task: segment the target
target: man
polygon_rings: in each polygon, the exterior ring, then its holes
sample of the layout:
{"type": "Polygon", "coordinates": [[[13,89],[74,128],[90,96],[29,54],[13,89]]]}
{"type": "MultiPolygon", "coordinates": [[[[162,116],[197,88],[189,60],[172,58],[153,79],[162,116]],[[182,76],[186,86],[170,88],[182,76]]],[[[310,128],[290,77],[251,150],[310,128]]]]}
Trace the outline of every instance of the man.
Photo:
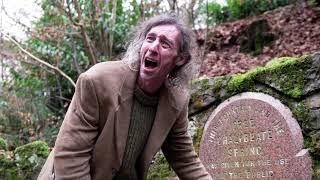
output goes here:
{"type": "Polygon", "coordinates": [[[186,89],[187,84],[185,71],[191,62],[190,45],[192,39],[191,32],[174,17],[168,16],[158,16],[142,24],[136,36],[130,45],[123,61],[101,63],[94,66],[80,76],[77,82],[75,93],[57,138],[54,150],[54,171],[56,179],[116,179],[146,179],[148,169],[153,157],[161,148],[166,158],[180,179],[211,179],[207,172],[194,151],[192,141],[187,132],[188,121],[187,117],[188,95],[186,89]]]}

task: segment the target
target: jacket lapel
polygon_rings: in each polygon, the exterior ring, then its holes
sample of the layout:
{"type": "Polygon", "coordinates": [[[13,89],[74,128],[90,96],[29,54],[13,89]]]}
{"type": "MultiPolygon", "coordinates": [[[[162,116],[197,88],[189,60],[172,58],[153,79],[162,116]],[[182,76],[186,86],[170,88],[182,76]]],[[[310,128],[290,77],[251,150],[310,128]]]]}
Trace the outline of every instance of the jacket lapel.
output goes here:
{"type": "Polygon", "coordinates": [[[156,152],[160,149],[162,144],[167,136],[173,124],[174,124],[187,100],[187,96],[186,92],[182,90],[170,89],[165,87],[161,90],[160,97],[158,107],[156,115],[151,131],[140,160],[140,167],[143,174],[142,178],[146,176],[147,170],[152,159],[156,152]]]}
{"type": "Polygon", "coordinates": [[[118,100],[118,107],[115,112],[115,135],[114,137],[116,138],[115,142],[119,160],[121,166],[126,144],[128,133],[129,126],[130,124],[131,110],[133,99],[133,92],[135,87],[136,81],[137,72],[133,71],[127,67],[125,77],[123,81],[123,83],[119,91],[118,100]]]}

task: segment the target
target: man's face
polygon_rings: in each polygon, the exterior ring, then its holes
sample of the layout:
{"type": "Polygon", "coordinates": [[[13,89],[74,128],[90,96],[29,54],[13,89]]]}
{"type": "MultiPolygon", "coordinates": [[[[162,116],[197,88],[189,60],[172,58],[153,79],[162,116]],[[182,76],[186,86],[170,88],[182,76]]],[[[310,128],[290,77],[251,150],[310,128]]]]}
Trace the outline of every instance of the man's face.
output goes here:
{"type": "Polygon", "coordinates": [[[178,51],[179,50],[180,34],[179,30],[173,25],[161,25],[154,27],[148,32],[144,41],[141,48],[140,55],[141,66],[140,67],[139,77],[142,81],[151,80],[156,80],[156,82],[162,82],[173,69],[175,66],[184,64],[183,58],[179,56],[178,51]]]}

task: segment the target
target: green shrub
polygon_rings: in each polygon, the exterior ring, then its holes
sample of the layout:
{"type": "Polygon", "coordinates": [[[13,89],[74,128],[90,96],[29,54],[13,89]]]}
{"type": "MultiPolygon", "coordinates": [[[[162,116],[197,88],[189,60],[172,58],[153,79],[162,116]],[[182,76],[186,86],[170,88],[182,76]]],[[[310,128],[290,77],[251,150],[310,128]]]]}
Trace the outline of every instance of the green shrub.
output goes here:
{"type": "Polygon", "coordinates": [[[7,145],[6,141],[2,138],[0,136],[0,150],[7,150],[7,145]]]}

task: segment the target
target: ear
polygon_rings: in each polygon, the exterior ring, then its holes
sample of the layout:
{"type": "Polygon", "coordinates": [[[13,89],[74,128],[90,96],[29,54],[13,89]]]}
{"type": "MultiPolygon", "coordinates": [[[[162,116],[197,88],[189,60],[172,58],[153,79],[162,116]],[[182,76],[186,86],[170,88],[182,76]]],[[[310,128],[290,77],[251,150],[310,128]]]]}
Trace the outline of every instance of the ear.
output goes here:
{"type": "Polygon", "coordinates": [[[176,64],[175,62],[176,66],[181,66],[185,64],[186,62],[186,58],[184,56],[180,55],[179,55],[176,60],[176,64]]]}

